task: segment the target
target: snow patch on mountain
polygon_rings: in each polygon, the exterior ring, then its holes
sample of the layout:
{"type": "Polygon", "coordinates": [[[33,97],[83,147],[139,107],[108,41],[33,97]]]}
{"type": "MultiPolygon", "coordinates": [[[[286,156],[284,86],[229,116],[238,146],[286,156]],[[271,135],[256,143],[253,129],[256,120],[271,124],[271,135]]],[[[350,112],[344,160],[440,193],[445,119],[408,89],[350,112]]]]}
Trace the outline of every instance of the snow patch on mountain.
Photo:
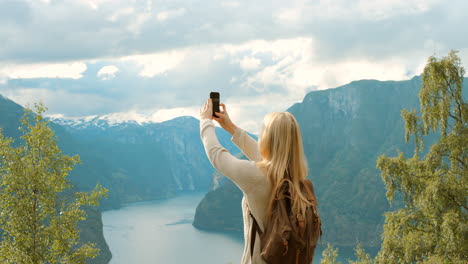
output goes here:
{"type": "Polygon", "coordinates": [[[155,114],[149,116],[133,112],[121,112],[119,113],[115,113],[104,115],[94,115],[79,117],[66,117],[62,114],[52,114],[45,116],[52,122],[69,127],[78,128],[99,127],[103,129],[111,127],[126,125],[137,125],[142,126],[152,124],[160,124],[164,125],[167,123],[171,125],[182,123],[189,121],[198,120],[192,116],[179,116],[164,120],[160,120],[159,118],[155,118],[155,114]]]}

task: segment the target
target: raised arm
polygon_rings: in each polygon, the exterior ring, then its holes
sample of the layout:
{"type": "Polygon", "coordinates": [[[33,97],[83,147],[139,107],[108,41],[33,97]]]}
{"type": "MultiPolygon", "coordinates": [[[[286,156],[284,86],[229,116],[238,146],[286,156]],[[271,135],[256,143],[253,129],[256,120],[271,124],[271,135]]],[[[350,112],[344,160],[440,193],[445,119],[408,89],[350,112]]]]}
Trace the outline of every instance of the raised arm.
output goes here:
{"type": "Polygon", "coordinates": [[[256,161],[261,161],[261,156],[258,149],[258,145],[256,140],[251,137],[248,133],[235,125],[231,120],[227,112],[225,104],[219,104],[224,109],[220,112],[216,113],[218,117],[214,118],[226,131],[232,135],[231,141],[240,148],[243,153],[251,160],[256,161]]]}
{"type": "Polygon", "coordinates": [[[230,154],[219,142],[216,136],[214,122],[210,119],[202,119],[200,122],[200,135],[208,158],[213,166],[221,173],[230,179],[244,192],[249,192],[250,188],[255,187],[259,179],[255,176],[258,169],[254,161],[241,160],[230,154]]]}
{"type": "Polygon", "coordinates": [[[250,136],[247,132],[242,129],[238,127],[237,127],[235,131],[232,135],[231,141],[237,146],[241,149],[241,150],[249,159],[257,162],[262,160],[262,158],[259,152],[258,144],[256,140],[250,136]]]}

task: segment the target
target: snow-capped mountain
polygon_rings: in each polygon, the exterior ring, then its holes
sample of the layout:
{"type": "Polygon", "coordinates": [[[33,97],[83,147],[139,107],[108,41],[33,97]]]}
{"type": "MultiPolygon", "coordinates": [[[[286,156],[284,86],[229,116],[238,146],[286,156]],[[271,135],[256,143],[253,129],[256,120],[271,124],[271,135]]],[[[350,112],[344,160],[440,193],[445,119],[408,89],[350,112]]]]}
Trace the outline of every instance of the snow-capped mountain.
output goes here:
{"type": "MultiPolygon", "coordinates": [[[[171,196],[174,192],[195,190],[202,191],[208,190],[212,184],[212,175],[214,170],[206,157],[199,133],[199,120],[190,116],[183,116],[157,123],[142,115],[126,114],[113,114],[101,116],[92,116],[77,118],[63,118],[63,116],[49,116],[49,120],[62,126],[70,134],[79,141],[82,147],[96,155],[95,159],[82,160],[84,164],[95,164],[96,167],[107,166],[105,180],[114,188],[109,188],[111,197],[118,197],[121,203],[171,196]]],[[[223,130],[218,130],[219,141],[229,150],[235,153],[240,152],[230,140],[231,136],[223,130]]]]}
{"type": "Polygon", "coordinates": [[[112,113],[114,114],[100,115],[94,115],[82,117],[65,117],[60,114],[47,116],[53,122],[62,125],[72,127],[79,129],[88,127],[92,126],[97,127],[104,129],[109,127],[122,125],[127,124],[141,125],[145,124],[154,123],[150,117],[141,114],[135,113],[112,113]]]}

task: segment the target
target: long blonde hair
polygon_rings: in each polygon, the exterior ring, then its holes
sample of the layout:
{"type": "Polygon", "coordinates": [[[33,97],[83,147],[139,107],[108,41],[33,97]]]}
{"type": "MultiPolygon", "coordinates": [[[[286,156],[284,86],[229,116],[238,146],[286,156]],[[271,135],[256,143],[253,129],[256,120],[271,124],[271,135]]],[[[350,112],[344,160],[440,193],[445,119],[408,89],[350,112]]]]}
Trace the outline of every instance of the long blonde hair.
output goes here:
{"type": "Polygon", "coordinates": [[[268,208],[267,215],[271,216],[272,206],[275,200],[277,193],[285,181],[289,182],[289,190],[292,202],[291,207],[294,212],[299,212],[304,215],[306,207],[310,203],[302,192],[300,186],[300,182],[307,177],[308,173],[307,161],[304,154],[301,134],[298,123],[294,116],[288,112],[271,112],[265,116],[263,123],[263,127],[258,141],[259,149],[262,159],[257,165],[266,169],[266,173],[272,187],[272,193],[268,208]]]}

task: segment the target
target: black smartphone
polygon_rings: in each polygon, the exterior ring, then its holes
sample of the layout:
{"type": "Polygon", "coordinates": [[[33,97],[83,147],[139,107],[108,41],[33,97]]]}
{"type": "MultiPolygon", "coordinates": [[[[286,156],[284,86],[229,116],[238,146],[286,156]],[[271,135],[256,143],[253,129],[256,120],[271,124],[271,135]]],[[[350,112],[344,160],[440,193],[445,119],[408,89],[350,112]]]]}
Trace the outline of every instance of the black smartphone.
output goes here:
{"type": "Polygon", "coordinates": [[[219,92],[211,92],[210,95],[211,100],[212,98],[213,107],[213,111],[212,115],[215,117],[219,117],[215,115],[215,112],[220,112],[219,104],[220,102],[220,96],[219,92]]]}

